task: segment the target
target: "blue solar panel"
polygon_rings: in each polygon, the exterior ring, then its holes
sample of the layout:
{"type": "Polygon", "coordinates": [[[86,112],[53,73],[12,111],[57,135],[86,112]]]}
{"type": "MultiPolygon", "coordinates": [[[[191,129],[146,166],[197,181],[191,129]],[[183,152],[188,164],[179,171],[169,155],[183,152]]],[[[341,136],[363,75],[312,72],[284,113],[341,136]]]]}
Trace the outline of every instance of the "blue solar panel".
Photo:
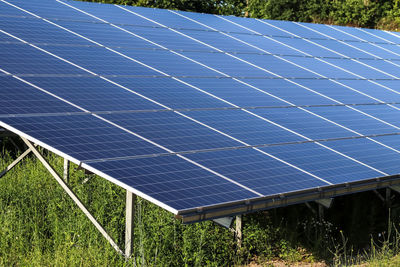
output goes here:
{"type": "MultiPolygon", "coordinates": [[[[52,57],[48,56],[44,53],[30,46],[22,44],[18,44],[0,43],[0,56],[2,59],[2,63],[1,68],[5,69],[5,70],[14,74],[34,74],[38,75],[43,74],[58,74],[69,75],[73,74],[77,75],[86,73],[81,70],[52,57]]],[[[0,38],[2,35],[0,32],[0,38]]]]}
{"type": "Polygon", "coordinates": [[[398,73],[400,61],[395,35],[386,32],[321,25],[276,21],[270,21],[163,10],[66,1],[4,1],[0,2],[0,86],[1,98],[0,125],[82,165],[109,180],[177,214],[186,215],[195,210],[206,215],[208,209],[227,208],[226,214],[235,213],[235,205],[260,201],[280,194],[297,193],[362,181],[366,183],[375,178],[399,174],[400,138],[400,95],[398,73]]]}
{"type": "Polygon", "coordinates": [[[356,80],[342,80],[341,83],[356,89],[361,92],[368,95],[379,99],[384,102],[399,102],[400,98],[400,90],[396,88],[400,85],[400,80],[379,80],[378,83],[372,83],[368,81],[356,80]]]}
{"type": "Polygon", "coordinates": [[[367,29],[363,29],[363,31],[370,33],[380,38],[382,38],[382,40],[387,41],[391,43],[394,43],[398,44],[400,39],[399,40],[399,35],[395,32],[379,31],[367,29]]]}
{"type": "Polygon", "coordinates": [[[80,161],[97,159],[139,155],[144,155],[151,151],[154,153],[161,153],[163,150],[128,133],[90,115],[73,115],[69,116],[41,116],[9,118],[1,118],[2,122],[58,150],[80,161]]]}
{"type": "Polygon", "coordinates": [[[155,113],[149,112],[147,113],[115,114],[105,115],[103,117],[119,125],[151,140],[174,151],[184,151],[204,149],[209,149],[225,147],[233,147],[241,144],[230,138],[224,136],[214,131],[186,118],[181,115],[174,112],[157,112],[155,113]]]}
{"type": "Polygon", "coordinates": [[[29,85],[18,80],[11,76],[0,73],[1,74],[6,76],[0,76],[0,80],[1,96],[0,101],[1,111],[1,115],[5,116],[21,114],[30,114],[53,113],[80,112],[80,110],[56,98],[38,90],[29,85]]]}
{"type": "MultiPolygon", "coordinates": [[[[32,43],[54,44],[83,45],[88,45],[89,43],[85,40],[81,38],[75,37],[66,33],[58,28],[54,27],[43,21],[33,17],[28,18],[16,17],[0,17],[0,25],[3,29],[7,29],[7,32],[32,43]]],[[[4,38],[2,33],[2,39],[4,38]]],[[[13,41],[16,42],[15,38],[13,41]]]]}
{"type": "MultiPolygon", "coordinates": [[[[377,171],[353,161],[323,147],[313,143],[304,143],[306,144],[293,145],[293,147],[275,147],[263,148],[263,150],[273,154],[278,157],[283,159],[312,173],[320,177],[324,177],[324,180],[333,184],[354,181],[367,178],[371,178],[383,175],[377,171]],[[324,167],[320,168],[322,164],[324,167]]],[[[326,145],[330,145],[327,141],[326,145]]]]}
{"type": "MultiPolygon", "coordinates": [[[[154,78],[140,78],[112,77],[112,80],[127,88],[131,88],[137,92],[144,95],[169,107],[174,109],[201,108],[226,108],[230,106],[226,103],[220,101],[214,97],[205,94],[189,86],[174,79],[164,77],[154,78]]],[[[184,81],[186,79],[180,79],[184,81]]]]}
{"type": "Polygon", "coordinates": [[[163,157],[137,160],[133,159],[116,161],[96,162],[87,164],[95,169],[101,169],[101,172],[115,179],[119,182],[131,187],[164,204],[177,210],[182,210],[191,207],[198,207],[212,205],[216,203],[222,203],[257,197],[256,194],[222,178],[211,174],[209,171],[199,168],[183,159],[170,156],[163,157]]]}
{"type": "Polygon", "coordinates": [[[97,77],[24,77],[24,79],[44,89],[78,105],[83,108],[93,111],[124,111],[128,110],[132,111],[137,110],[164,110],[164,108],[148,101],[137,95],[97,77]]]}
{"type": "MultiPolygon", "coordinates": [[[[330,120],[362,133],[364,135],[376,134],[383,133],[396,132],[399,130],[394,127],[390,125],[384,123],[376,118],[373,118],[359,112],[355,112],[347,107],[339,106],[341,107],[329,108],[306,108],[313,112],[330,120]]],[[[365,113],[371,116],[375,115],[371,114],[365,113]]],[[[384,121],[388,124],[389,122],[384,121]]]]}
{"type": "MultiPolygon", "coordinates": [[[[392,175],[400,173],[400,166],[396,163],[400,160],[398,152],[389,150],[382,146],[378,144],[374,143],[369,140],[365,139],[350,140],[335,141],[325,142],[330,146],[354,158],[356,158],[367,164],[385,172],[392,175]]],[[[390,146],[382,137],[374,138],[375,140],[390,146]]],[[[393,139],[399,139],[397,138],[390,138],[393,139]]]]}

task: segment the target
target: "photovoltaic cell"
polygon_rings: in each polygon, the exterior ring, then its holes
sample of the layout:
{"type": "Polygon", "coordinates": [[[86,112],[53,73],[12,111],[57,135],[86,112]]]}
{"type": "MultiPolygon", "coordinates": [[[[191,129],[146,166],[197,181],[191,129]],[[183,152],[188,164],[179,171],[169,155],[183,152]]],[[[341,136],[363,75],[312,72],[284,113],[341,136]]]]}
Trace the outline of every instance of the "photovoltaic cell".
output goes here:
{"type": "MultiPolygon", "coordinates": [[[[113,77],[112,80],[123,86],[130,88],[141,94],[161,103],[171,108],[177,109],[200,108],[219,108],[230,107],[230,105],[219,100],[213,97],[203,93],[194,88],[176,80],[165,77],[153,78],[141,78],[113,77]]],[[[186,81],[186,79],[184,78],[178,80],[186,81]]],[[[196,84],[192,83],[190,84],[196,87],[196,84]]],[[[205,79],[204,77],[199,80],[205,79]]],[[[201,87],[199,88],[206,89],[201,87]]]]}
{"type": "Polygon", "coordinates": [[[117,124],[172,150],[177,151],[182,151],[219,148],[224,147],[232,147],[240,145],[238,142],[222,135],[212,130],[202,126],[197,123],[174,112],[162,112],[150,113],[113,114],[109,115],[104,115],[103,117],[117,124]]]}
{"type": "Polygon", "coordinates": [[[257,197],[257,195],[230,182],[214,175],[210,174],[209,172],[175,156],[169,156],[165,157],[135,160],[134,159],[128,160],[88,163],[91,167],[102,170],[101,172],[112,177],[125,184],[169,206],[179,210],[194,207],[213,205],[216,203],[224,203],[257,197]]]}
{"type": "Polygon", "coordinates": [[[1,68],[13,74],[36,74],[34,75],[49,74],[53,75],[56,74],[70,75],[74,74],[76,75],[85,74],[85,72],[77,68],[63,62],[53,57],[49,56],[33,47],[23,44],[16,44],[0,43],[0,50],[1,68]]]}
{"type": "Polygon", "coordinates": [[[0,27],[7,30],[7,32],[32,43],[57,44],[80,45],[87,45],[90,43],[85,40],[66,33],[60,29],[49,24],[43,21],[33,17],[26,18],[20,17],[0,17],[0,27]]]}
{"type": "MultiPolygon", "coordinates": [[[[342,79],[334,81],[320,80],[304,80],[296,81],[300,84],[325,96],[338,101],[349,104],[354,103],[370,103],[374,100],[369,96],[369,92],[365,91],[363,87],[358,86],[359,84],[372,85],[370,82],[357,80],[358,81],[342,79]],[[345,86],[351,86],[349,88],[345,86]],[[362,92],[363,94],[358,93],[362,92]]],[[[393,101],[392,95],[391,93],[388,102],[393,101]]],[[[380,89],[379,91],[385,91],[380,89]]]]}
{"type": "Polygon", "coordinates": [[[53,0],[13,1],[3,0],[0,4],[0,106],[0,125],[92,170],[97,174],[177,214],[187,215],[196,209],[199,214],[207,214],[207,209],[226,210],[225,215],[242,205],[290,193],[305,194],[309,191],[362,182],[369,183],[375,178],[399,174],[398,162],[400,154],[399,123],[400,97],[398,73],[400,49],[392,42],[400,42],[400,38],[388,32],[344,27],[220,16],[177,11],[53,0]]]}
{"type": "Polygon", "coordinates": [[[163,110],[164,108],[114,84],[108,82],[100,78],[94,76],[92,77],[24,77],[24,79],[52,93],[76,104],[83,108],[93,111],[117,111],[152,110],[163,110]]]}
{"type": "MultiPolygon", "coordinates": [[[[285,103],[281,100],[285,100],[295,105],[327,105],[336,103],[332,100],[314,92],[308,89],[313,89],[315,88],[310,88],[303,84],[309,81],[309,79],[287,79],[289,80],[277,79],[266,80],[260,79],[244,79],[245,82],[265,92],[273,95],[280,98],[282,103],[285,103]]],[[[319,80],[311,79],[313,82],[317,82],[319,80]]],[[[324,86],[331,86],[327,82],[324,86]]]]}
{"type": "Polygon", "coordinates": [[[287,165],[277,161],[272,158],[252,149],[242,149],[244,150],[213,152],[208,154],[201,153],[189,155],[190,158],[229,177],[234,177],[234,179],[244,185],[265,195],[274,194],[279,193],[283,183],[288,190],[293,191],[297,189],[297,181],[301,181],[301,188],[303,189],[326,184],[328,183],[315,179],[311,179],[310,176],[287,165]],[[297,177],[295,181],[289,177],[297,177]]]}
{"type": "MultiPolygon", "coordinates": [[[[399,154],[395,151],[391,151],[381,146],[366,139],[357,139],[353,140],[330,141],[325,143],[331,147],[337,149],[345,154],[358,159],[372,166],[389,174],[393,175],[399,173],[400,169],[397,163],[395,163],[399,161],[399,154]]],[[[372,139],[380,142],[387,143],[381,137],[377,137],[372,139]]],[[[393,139],[398,139],[392,137],[393,139]]]]}
{"type": "Polygon", "coordinates": [[[163,150],[128,133],[90,115],[73,115],[71,116],[37,116],[33,117],[1,118],[2,122],[13,127],[18,130],[80,161],[138,155],[143,155],[149,152],[154,153],[158,153],[163,152],[163,150]]]}
{"type": "Polygon", "coordinates": [[[0,116],[7,116],[19,114],[29,114],[52,113],[75,112],[79,112],[80,110],[38,90],[8,75],[6,76],[0,76],[0,80],[1,96],[0,100],[1,112],[0,116]]]}
{"type": "Polygon", "coordinates": [[[278,157],[282,158],[291,163],[313,173],[314,174],[324,178],[327,181],[334,184],[352,181],[380,176],[381,174],[365,166],[359,164],[347,158],[345,158],[316,144],[310,143],[303,144],[279,148],[280,147],[273,147],[263,148],[262,150],[273,154],[278,157]],[[323,168],[319,167],[323,164],[323,168]]]}
{"type": "Polygon", "coordinates": [[[348,86],[355,88],[360,91],[368,95],[379,99],[385,102],[398,102],[400,99],[400,91],[399,87],[400,83],[400,80],[380,80],[374,83],[369,81],[357,80],[342,80],[340,82],[348,86]]]}
{"type": "MultiPolygon", "coordinates": [[[[21,0],[14,0],[11,2],[7,2],[12,4],[21,9],[24,9],[36,15],[36,16],[40,16],[44,18],[55,19],[77,20],[86,21],[93,21],[87,15],[81,14],[77,12],[72,12],[65,8],[61,4],[56,1],[52,1],[34,0],[28,2],[21,0]]],[[[21,15],[27,16],[26,12],[18,10],[17,8],[13,8],[21,15]]],[[[107,7],[102,7],[105,8],[107,7]]]]}

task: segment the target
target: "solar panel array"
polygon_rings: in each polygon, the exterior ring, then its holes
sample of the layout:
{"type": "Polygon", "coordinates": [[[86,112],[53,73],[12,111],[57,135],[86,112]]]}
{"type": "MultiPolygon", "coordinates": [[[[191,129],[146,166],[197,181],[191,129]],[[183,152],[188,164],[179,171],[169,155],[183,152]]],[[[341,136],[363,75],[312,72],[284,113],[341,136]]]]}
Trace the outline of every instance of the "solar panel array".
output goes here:
{"type": "Polygon", "coordinates": [[[400,33],[336,26],[222,16],[167,10],[55,0],[0,0],[0,126],[19,134],[176,214],[202,213],[207,208],[231,207],[229,213],[234,214],[236,204],[273,196],[396,175],[400,173],[400,33]]]}

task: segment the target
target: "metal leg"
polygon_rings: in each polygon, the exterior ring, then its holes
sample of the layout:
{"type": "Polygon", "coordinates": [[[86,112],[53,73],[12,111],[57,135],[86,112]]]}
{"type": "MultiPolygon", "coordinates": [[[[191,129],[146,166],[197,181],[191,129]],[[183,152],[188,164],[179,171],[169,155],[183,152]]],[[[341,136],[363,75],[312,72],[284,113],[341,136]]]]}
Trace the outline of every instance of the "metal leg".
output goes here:
{"type": "Polygon", "coordinates": [[[306,202],[304,203],[315,216],[317,215],[317,211],[313,208],[309,202],[306,202]]]}
{"type": "Polygon", "coordinates": [[[390,188],[386,188],[386,196],[384,197],[386,197],[385,201],[386,199],[386,204],[389,209],[391,206],[391,190],[390,188]]]}
{"type": "Polygon", "coordinates": [[[134,217],[136,201],[136,195],[127,190],[126,193],[126,220],[125,241],[125,256],[126,258],[130,258],[132,254],[133,246],[133,241],[134,221],[134,217]]]}
{"type": "Polygon", "coordinates": [[[119,254],[124,255],[123,251],[119,248],[117,244],[88,210],[80,200],[57,173],[49,164],[39,151],[35,147],[30,141],[22,137],[22,139],[27,145],[30,149],[41,162],[44,166],[52,175],[65,191],[78,206],[90,220],[94,225],[100,232],[109,242],[113,247],[119,254]]]}
{"type": "Polygon", "coordinates": [[[242,215],[238,215],[237,214],[235,223],[236,225],[236,235],[237,247],[239,250],[242,246],[242,215]]]}
{"type": "Polygon", "coordinates": [[[318,210],[319,220],[322,221],[323,221],[324,217],[324,206],[322,204],[318,204],[318,210]]]}
{"type": "Polygon", "coordinates": [[[0,178],[2,177],[9,171],[14,167],[23,159],[31,152],[31,149],[29,148],[23,153],[15,160],[8,166],[7,166],[5,170],[3,170],[0,174],[0,178]]]}
{"type": "Polygon", "coordinates": [[[65,182],[68,183],[69,181],[69,174],[70,162],[66,159],[64,159],[64,168],[63,177],[65,182]]]}
{"type": "Polygon", "coordinates": [[[376,190],[373,190],[373,191],[382,202],[385,202],[385,198],[376,190]]]}

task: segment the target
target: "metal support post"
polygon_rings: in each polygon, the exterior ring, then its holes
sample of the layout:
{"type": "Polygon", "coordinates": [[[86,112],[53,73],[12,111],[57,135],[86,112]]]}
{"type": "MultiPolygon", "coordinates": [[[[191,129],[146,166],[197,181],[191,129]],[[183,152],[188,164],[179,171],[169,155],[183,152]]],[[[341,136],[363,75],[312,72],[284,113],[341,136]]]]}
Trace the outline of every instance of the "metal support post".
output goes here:
{"type": "Polygon", "coordinates": [[[324,217],[324,206],[322,204],[318,204],[318,210],[319,220],[322,221],[323,221],[324,217]]]}
{"type": "Polygon", "coordinates": [[[131,192],[127,190],[126,193],[126,219],[125,240],[125,256],[126,258],[130,258],[132,254],[133,246],[133,239],[134,223],[134,219],[136,200],[136,195],[135,195],[131,192]]]}
{"type": "Polygon", "coordinates": [[[64,159],[64,168],[63,177],[65,182],[68,183],[69,183],[69,175],[70,163],[68,159],[64,159]]]}
{"type": "Polygon", "coordinates": [[[15,160],[9,165],[7,166],[5,170],[3,170],[0,174],[0,178],[2,177],[9,171],[14,167],[23,159],[32,151],[29,147],[25,152],[24,152],[15,160]]]}
{"type": "Polygon", "coordinates": [[[78,206],[84,213],[99,231],[108,241],[119,254],[124,255],[123,251],[119,248],[115,241],[112,238],[94,217],[80,200],[68,186],[64,181],[50,165],[42,155],[35,147],[30,141],[22,137],[22,139],[30,149],[41,162],[44,166],[52,175],[60,185],[70,197],[78,206]]]}
{"type": "Polygon", "coordinates": [[[242,237],[243,239],[242,232],[242,215],[237,215],[236,218],[235,222],[236,226],[236,230],[235,234],[237,243],[237,247],[239,250],[242,246],[242,237]]]}
{"type": "Polygon", "coordinates": [[[387,207],[390,208],[391,206],[391,190],[390,188],[386,188],[386,194],[385,198],[387,207]]]}
{"type": "Polygon", "coordinates": [[[309,202],[306,202],[304,203],[315,216],[317,215],[317,211],[313,208],[309,202]]]}
{"type": "Polygon", "coordinates": [[[373,191],[382,202],[385,202],[385,198],[376,190],[373,190],[373,191]]]}

